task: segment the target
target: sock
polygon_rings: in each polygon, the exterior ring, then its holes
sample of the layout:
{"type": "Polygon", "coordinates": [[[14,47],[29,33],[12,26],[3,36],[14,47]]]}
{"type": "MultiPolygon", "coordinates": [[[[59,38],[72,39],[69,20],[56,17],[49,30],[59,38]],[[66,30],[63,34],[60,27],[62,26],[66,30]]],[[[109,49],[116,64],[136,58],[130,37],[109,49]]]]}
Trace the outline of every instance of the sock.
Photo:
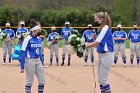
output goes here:
{"type": "Polygon", "coordinates": [[[31,86],[25,86],[25,93],[31,93],[31,86]]]}
{"type": "Polygon", "coordinates": [[[137,64],[139,64],[139,57],[137,57],[137,64]]]}
{"type": "Polygon", "coordinates": [[[44,66],[44,54],[42,54],[42,63],[44,66]]]}
{"type": "Polygon", "coordinates": [[[62,63],[64,63],[65,59],[65,55],[62,55],[62,63]]]}
{"type": "Polygon", "coordinates": [[[130,60],[131,64],[133,64],[133,57],[131,55],[130,60]]]}
{"type": "Polygon", "coordinates": [[[44,85],[38,85],[38,93],[43,93],[44,89],[44,85]]]}
{"type": "Polygon", "coordinates": [[[89,56],[85,56],[84,60],[85,58],[85,63],[87,63],[88,57],[89,56]]]}
{"type": "Polygon", "coordinates": [[[4,57],[3,60],[4,63],[6,63],[6,57],[4,57]]]}
{"type": "Polygon", "coordinates": [[[11,57],[9,57],[9,63],[11,63],[11,57]]]}
{"type": "Polygon", "coordinates": [[[104,85],[100,85],[101,93],[111,93],[110,86],[108,83],[107,85],[103,86],[104,85]]]}
{"type": "Polygon", "coordinates": [[[57,65],[59,60],[57,56],[56,58],[56,64],[57,62],[57,65]]]}
{"type": "Polygon", "coordinates": [[[71,59],[71,55],[68,55],[68,64],[70,64],[71,59]]]}
{"type": "Polygon", "coordinates": [[[50,64],[52,64],[53,56],[52,54],[50,57],[50,64]]]}
{"type": "Polygon", "coordinates": [[[124,64],[126,64],[126,57],[121,58],[123,59],[124,64]]]}
{"type": "Polygon", "coordinates": [[[93,64],[94,60],[94,56],[91,57],[91,61],[93,64]]]}
{"type": "Polygon", "coordinates": [[[114,57],[114,64],[117,64],[118,57],[114,57]]]}

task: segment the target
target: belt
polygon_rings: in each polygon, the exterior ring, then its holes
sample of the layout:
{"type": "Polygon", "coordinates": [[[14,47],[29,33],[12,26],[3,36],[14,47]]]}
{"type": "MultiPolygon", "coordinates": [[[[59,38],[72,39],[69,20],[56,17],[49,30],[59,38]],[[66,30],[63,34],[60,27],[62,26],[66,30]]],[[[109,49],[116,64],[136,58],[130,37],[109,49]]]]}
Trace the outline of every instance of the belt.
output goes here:
{"type": "Polygon", "coordinates": [[[114,52],[112,51],[105,51],[103,52],[99,52],[99,54],[103,54],[109,52],[114,52]]]}

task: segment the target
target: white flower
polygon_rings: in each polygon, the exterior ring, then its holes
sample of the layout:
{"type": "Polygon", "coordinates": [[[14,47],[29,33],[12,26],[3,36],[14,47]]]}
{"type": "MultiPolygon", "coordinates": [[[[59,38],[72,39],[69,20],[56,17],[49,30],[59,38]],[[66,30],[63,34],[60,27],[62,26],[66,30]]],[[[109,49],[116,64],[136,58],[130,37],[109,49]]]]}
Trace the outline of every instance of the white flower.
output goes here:
{"type": "Polygon", "coordinates": [[[73,37],[77,37],[77,35],[73,34],[69,36],[68,41],[69,42],[71,42],[71,40],[73,37]]]}
{"type": "Polygon", "coordinates": [[[82,47],[85,43],[85,38],[83,36],[80,40],[82,47]]]}
{"type": "Polygon", "coordinates": [[[82,47],[78,47],[78,52],[82,52],[81,53],[84,51],[82,47]]]}
{"type": "Polygon", "coordinates": [[[78,37],[75,39],[78,41],[80,41],[80,38],[78,37]]]}

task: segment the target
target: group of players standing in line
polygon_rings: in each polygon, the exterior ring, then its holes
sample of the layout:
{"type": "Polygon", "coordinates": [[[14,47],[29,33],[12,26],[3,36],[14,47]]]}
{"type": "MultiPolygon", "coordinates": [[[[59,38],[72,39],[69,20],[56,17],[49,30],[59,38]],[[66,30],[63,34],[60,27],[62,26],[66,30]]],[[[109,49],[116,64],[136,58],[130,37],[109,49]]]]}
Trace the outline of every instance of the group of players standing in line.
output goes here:
{"type": "MultiPolygon", "coordinates": [[[[116,66],[118,58],[119,52],[120,52],[125,68],[127,66],[126,63],[127,63],[126,59],[125,48],[126,48],[125,44],[125,40],[130,39],[130,63],[132,67],[133,65],[133,60],[136,53],[137,64],[138,66],[140,65],[139,60],[140,62],[140,30],[138,30],[138,27],[136,23],[133,26],[133,30],[132,30],[127,34],[124,30],[123,32],[121,24],[117,25],[117,30],[113,32],[114,48],[114,64],[112,65],[113,67],[116,66]]],[[[7,63],[6,62],[6,55],[8,50],[9,58],[9,64],[11,64],[11,57],[13,42],[13,40],[15,37],[20,38],[19,36],[21,32],[29,32],[27,28],[25,28],[25,22],[20,22],[20,26],[17,30],[15,35],[13,30],[10,27],[10,23],[6,23],[6,29],[3,30],[4,32],[8,34],[8,36],[9,36],[7,40],[3,41],[3,64],[7,63]]],[[[53,40],[52,36],[53,37],[56,34],[58,34],[55,26],[51,27],[51,32],[48,36],[48,42],[53,42],[52,46],[50,48],[50,62],[49,66],[53,65],[52,64],[53,58],[54,53],[52,52],[55,52],[56,61],[56,65],[59,66],[59,55],[58,49],[59,51],[58,45],[58,41],[53,40]]],[[[62,61],[61,66],[63,66],[65,62],[65,58],[67,50],[66,45],[69,44],[68,39],[70,33],[73,29],[74,28],[70,27],[70,22],[65,22],[65,27],[61,29],[61,35],[63,43],[62,48],[63,49],[62,56],[62,61]]],[[[88,43],[94,42],[97,36],[95,29],[94,31],[91,24],[88,24],[87,28],[88,29],[84,31],[83,36],[88,43]]],[[[87,66],[88,58],[88,57],[90,53],[91,63],[92,67],[94,64],[94,49],[93,47],[85,50],[84,55],[84,65],[87,66]]],[[[42,42],[42,56],[43,63],[44,65],[44,46],[42,42]]],[[[68,66],[70,66],[71,56],[71,55],[68,51],[68,66]]],[[[42,41],[43,41],[46,36],[41,35],[38,37],[42,38],[42,41]]]]}

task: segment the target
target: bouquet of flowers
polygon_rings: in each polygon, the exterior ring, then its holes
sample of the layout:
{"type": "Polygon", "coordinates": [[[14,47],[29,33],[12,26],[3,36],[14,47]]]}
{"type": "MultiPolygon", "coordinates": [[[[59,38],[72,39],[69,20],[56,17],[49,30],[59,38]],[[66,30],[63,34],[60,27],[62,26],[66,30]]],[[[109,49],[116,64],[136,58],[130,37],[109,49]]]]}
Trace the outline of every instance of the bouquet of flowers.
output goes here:
{"type": "MultiPolygon", "coordinates": [[[[82,56],[83,58],[83,52],[86,48],[85,43],[85,38],[83,37],[82,36],[78,31],[79,30],[73,30],[72,32],[71,30],[71,35],[69,36],[68,41],[73,48],[74,50],[77,54],[77,56],[81,58],[82,56]]],[[[69,49],[68,50],[70,53],[69,49]]]]}
{"type": "Polygon", "coordinates": [[[0,40],[2,40],[2,41],[8,37],[7,33],[2,31],[1,29],[0,31],[0,40]]]}
{"type": "Polygon", "coordinates": [[[20,35],[20,39],[22,40],[28,36],[29,34],[29,32],[21,32],[20,35]]]}
{"type": "Polygon", "coordinates": [[[50,49],[53,44],[57,42],[61,39],[60,35],[57,33],[56,33],[50,38],[54,41],[52,42],[48,42],[48,48],[50,49]]]}
{"type": "Polygon", "coordinates": [[[42,29],[40,35],[43,35],[48,36],[48,34],[46,30],[42,29]]]}

